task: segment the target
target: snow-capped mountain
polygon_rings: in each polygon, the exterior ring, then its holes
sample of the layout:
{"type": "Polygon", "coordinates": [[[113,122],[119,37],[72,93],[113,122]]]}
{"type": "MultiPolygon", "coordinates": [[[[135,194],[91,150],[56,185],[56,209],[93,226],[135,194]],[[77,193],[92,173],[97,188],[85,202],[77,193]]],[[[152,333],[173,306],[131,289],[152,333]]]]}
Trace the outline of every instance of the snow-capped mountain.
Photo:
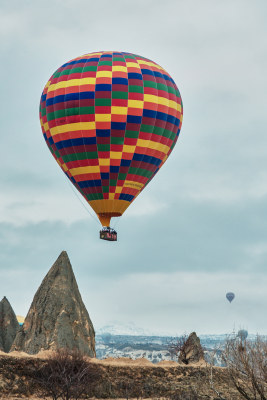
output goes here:
{"type": "Polygon", "coordinates": [[[113,321],[108,324],[104,326],[100,327],[96,327],[96,334],[100,335],[108,333],[112,335],[123,335],[144,336],[154,336],[155,334],[151,331],[145,330],[141,328],[136,326],[133,322],[130,322],[126,324],[122,324],[116,321],[113,321]]]}

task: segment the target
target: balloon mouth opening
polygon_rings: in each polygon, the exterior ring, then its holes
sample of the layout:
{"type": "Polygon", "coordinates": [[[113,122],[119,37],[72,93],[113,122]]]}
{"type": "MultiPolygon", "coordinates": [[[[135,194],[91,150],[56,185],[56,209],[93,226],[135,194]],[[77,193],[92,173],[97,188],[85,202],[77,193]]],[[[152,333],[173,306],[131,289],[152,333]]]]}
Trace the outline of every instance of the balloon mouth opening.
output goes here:
{"type": "Polygon", "coordinates": [[[122,215],[120,212],[107,212],[105,213],[100,213],[99,212],[98,217],[103,227],[104,226],[109,227],[110,225],[110,221],[112,217],[118,217],[122,215]]]}

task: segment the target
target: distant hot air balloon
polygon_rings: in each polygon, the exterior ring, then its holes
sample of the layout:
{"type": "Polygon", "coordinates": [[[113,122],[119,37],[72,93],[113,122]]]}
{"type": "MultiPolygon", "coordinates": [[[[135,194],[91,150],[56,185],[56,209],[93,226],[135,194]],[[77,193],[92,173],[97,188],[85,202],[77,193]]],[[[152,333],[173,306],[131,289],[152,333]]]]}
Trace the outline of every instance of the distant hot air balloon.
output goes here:
{"type": "Polygon", "coordinates": [[[237,336],[238,337],[242,340],[240,341],[243,341],[247,339],[248,335],[248,331],[244,329],[242,329],[238,331],[237,336]]]}
{"type": "Polygon", "coordinates": [[[231,303],[235,297],[235,294],[232,292],[228,292],[226,295],[227,300],[231,303]]]}
{"type": "Polygon", "coordinates": [[[181,128],[183,111],[181,96],[175,82],[165,70],[153,61],[131,53],[121,52],[101,51],[80,56],[62,65],[50,78],[42,93],[40,107],[40,119],[44,137],[49,148],[60,167],[97,214],[104,228],[100,233],[104,239],[116,240],[116,235],[109,227],[111,218],[121,216],[128,207],[151,180],[162,166],[175,146],[181,128]]]}

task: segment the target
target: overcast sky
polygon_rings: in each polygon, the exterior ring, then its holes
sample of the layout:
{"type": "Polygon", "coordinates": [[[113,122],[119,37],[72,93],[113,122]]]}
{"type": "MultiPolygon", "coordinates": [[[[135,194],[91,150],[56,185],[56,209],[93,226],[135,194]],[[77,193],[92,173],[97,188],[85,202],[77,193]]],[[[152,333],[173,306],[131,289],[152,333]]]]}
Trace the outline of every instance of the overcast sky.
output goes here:
{"type": "Polygon", "coordinates": [[[267,305],[267,140],[266,128],[267,80],[267,0],[185,0],[101,0],[0,1],[0,88],[1,143],[0,206],[0,297],[7,296],[16,314],[26,315],[33,297],[44,276],[62,250],[67,250],[85,304],[96,328],[115,323],[125,325],[131,322],[147,331],[162,334],[177,334],[194,330],[198,333],[229,333],[234,329],[244,328],[254,333],[267,333],[266,309],[267,305]],[[70,185],[48,150],[41,132],[38,113],[40,95],[51,74],[64,63],[75,57],[98,50],[116,50],[136,53],[155,61],[170,73],[180,90],[184,105],[184,120],[180,136],[172,154],[158,174],[119,220],[114,219],[119,239],[116,244],[98,240],[100,224],[89,214],[75,195],[70,185]],[[235,291],[236,298],[231,305],[225,299],[226,291],[235,291]]]}

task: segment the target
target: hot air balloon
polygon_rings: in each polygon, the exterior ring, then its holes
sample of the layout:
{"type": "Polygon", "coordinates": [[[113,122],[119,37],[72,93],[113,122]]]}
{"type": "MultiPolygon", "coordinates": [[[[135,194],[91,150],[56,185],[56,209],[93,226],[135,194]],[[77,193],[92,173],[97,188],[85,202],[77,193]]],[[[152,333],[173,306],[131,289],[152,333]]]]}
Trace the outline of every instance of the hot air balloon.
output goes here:
{"type": "Polygon", "coordinates": [[[59,67],[48,81],[42,93],[40,105],[40,121],[45,140],[52,154],[63,171],[96,213],[103,227],[99,237],[109,240],[116,240],[118,234],[110,228],[110,218],[121,216],[128,207],[151,180],[162,166],[175,146],[181,129],[183,110],[181,96],[175,83],[168,73],[156,63],[146,58],[125,52],[100,51],[75,58],[59,67]]]}
{"type": "Polygon", "coordinates": [[[247,339],[248,335],[248,331],[244,329],[242,329],[238,331],[237,336],[238,337],[242,340],[240,341],[245,341],[247,339]]]}
{"type": "Polygon", "coordinates": [[[232,292],[228,292],[226,295],[227,300],[231,303],[235,297],[235,294],[232,292]]]}

